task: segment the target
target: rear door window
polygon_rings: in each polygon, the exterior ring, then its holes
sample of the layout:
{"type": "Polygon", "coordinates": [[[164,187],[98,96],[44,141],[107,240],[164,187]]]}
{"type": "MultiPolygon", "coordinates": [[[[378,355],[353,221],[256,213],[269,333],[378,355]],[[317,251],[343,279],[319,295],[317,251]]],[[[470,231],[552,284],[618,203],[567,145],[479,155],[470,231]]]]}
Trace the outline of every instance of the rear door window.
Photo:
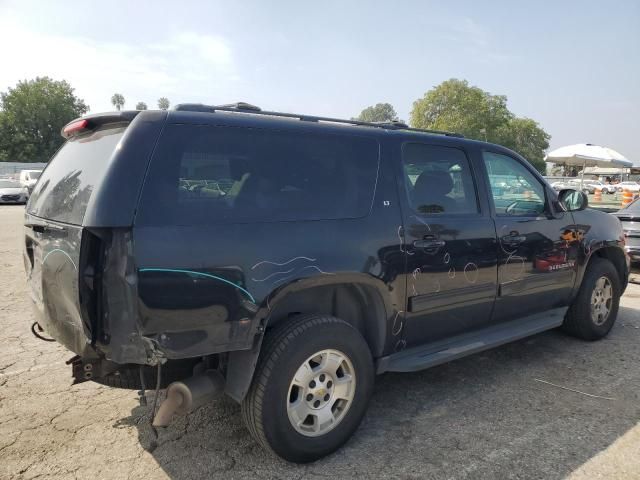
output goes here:
{"type": "Polygon", "coordinates": [[[406,186],[410,205],[415,211],[424,215],[443,214],[477,214],[479,211],[473,177],[468,159],[463,151],[457,148],[416,143],[408,143],[403,146],[402,155],[406,186]]]}
{"type": "Polygon", "coordinates": [[[323,135],[249,128],[184,125],[169,125],[165,131],[156,151],[145,185],[136,223],[140,225],[157,225],[162,224],[185,225],[355,218],[367,215],[371,207],[377,177],[379,149],[377,140],[357,136],[323,135]]]}
{"type": "Polygon", "coordinates": [[[48,165],[42,173],[29,201],[28,208],[29,213],[45,218],[73,224],[81,225],[91,195],[97,184],[101,179],[123,134],[125,126],[116,128],[101,128],[89,134],[71,138],[67,141],[50,161],[48,165]]]}

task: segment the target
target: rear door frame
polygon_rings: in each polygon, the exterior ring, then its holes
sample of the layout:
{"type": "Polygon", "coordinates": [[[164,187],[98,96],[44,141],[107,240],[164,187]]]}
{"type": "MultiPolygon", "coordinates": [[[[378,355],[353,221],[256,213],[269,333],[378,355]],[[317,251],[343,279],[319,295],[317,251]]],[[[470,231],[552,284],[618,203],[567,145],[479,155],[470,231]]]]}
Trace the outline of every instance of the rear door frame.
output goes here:
{"type": "MultiPolygon", "coordinates": [[[[411,254],[407,251],[413,247],[408,244],[407,219],[411,216],[415,216],[415,212],[408,201],[406,187],[404,180],[403,148],[406,144],[413,143],[458,149],[466,156],[470,168],[479,210],[478,214],[456,214],[440,217],[450,222],[454,221],[463,222],[465,218],[471,218],[484,219],[491,223],[491,234],[494,239],[494,251],[497,257],[497,242],[495,232],[495,224],[492,220],[491,202],[488,198],[486,186],[479,168],[478,161],[472,147],[468,144],[449,137],[418,137],[408,135],[397,139],[395,147],[394,166],[402,219],[403,232],[401,236],[406,259],[405,276],[406,293],[405,312],[405,323],[408,327],[414,317],[413,322],[422,321],[417,319],[429,314],[428,310],[431,309],[436,312],[463,306],[459,298],[459,294],[465,294],[461,291],[455,294],[457,289],[450,292],[437,293],[433,295],[433,302],[429,301],[428,295],[418,295],[411,299],[412,291],[410,284],[412,278],[411,263],[411,254]],[[412,304],[423,304],[419,311],[413,312],[412,304]],[[430,305],[424,308],[426,304],[430,305]]],[[[489,325],[491,320],[498,292],[497,275],[497,264],[494,264],[494,281],[495,287],[492,306],[484,321],[479,321],[472,329],[479,330],[489,325]]],[[[410,328],[405,328],[403,334],[403,343],[408,347],[426,343],[410,338],[410,328]]],[[[469,291],[469,300],[475,300],[478,293],[469,291]]],[[[436,334],[437,326],[434,326],[431,333],[436,334]]],[[[428,332],[424,332],[424,337],[432,337],[428,332]]]]}

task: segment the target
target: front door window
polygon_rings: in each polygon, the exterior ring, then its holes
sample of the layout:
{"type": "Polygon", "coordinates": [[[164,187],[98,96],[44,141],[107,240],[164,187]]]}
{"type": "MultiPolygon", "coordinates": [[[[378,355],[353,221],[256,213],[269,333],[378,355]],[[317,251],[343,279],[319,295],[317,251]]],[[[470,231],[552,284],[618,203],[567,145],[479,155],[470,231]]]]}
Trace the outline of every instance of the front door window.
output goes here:
{"type": "Polygon", "coordinates": [[[492,196],[497,216],[531,216],[536,217],[545,212],[545,198],[544,187],[540,182],[523,164],[508,156],[491,152],[483,152],[483,156],[489,178],[492,196]]]}

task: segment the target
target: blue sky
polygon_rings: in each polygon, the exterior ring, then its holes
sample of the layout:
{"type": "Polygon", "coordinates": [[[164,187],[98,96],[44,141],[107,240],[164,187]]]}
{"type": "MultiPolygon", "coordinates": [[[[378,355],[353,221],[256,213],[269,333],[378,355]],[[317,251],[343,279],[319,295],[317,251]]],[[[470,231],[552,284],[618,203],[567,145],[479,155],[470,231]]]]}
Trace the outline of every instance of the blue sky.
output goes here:
{"type": "Polygon", "coordinates": [[[408,119],[412,103],[432,87],[449,78],[462,78],[492,93],[507,95],[512,112],[535,119],[552,135],[551,147],[586,142],[610,146],[636,162],[640,161],[640,130],[637,112],[640,108],[640,1],[548,1],[528,2],[328,1],[318,2],[162,1],[144,2],[108,1],[60,2],[0,0],[0,91],[14,85],[18,80],[43,75],[68,80],[95,112],[111,109],[110,97],[115,91],[123,94],[130,109],[140,100],[154,106],[158,97],[167,96],[172,103],[186,102],[221,103],[247,101],[268,109],[344,117],[356,116],[367,105],[390,101],[403,119],[408,119]]]}

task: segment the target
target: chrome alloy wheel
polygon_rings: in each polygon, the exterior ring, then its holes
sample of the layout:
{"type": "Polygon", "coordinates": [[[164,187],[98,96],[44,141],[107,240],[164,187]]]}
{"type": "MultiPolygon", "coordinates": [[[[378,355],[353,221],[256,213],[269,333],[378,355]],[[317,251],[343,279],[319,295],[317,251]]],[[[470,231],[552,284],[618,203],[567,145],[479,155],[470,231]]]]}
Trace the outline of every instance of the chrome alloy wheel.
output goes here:
{"type": "Polygon", "coordinates": [[[606,322],[610,315],[613,297],[612,285],[608,277],[602,275],[596,282],[591,297],[591,319],[595,325],[600,326],[606,322]]]}
{"type": "Polygon", "coordinates": [[[296,431],[303,435],[313,437],[323,435],[335,428],[345,416],[353,401],[356,387],[356,378],[353,366],[349,358],[343,353],[336,350],[329,349],[320,351],[311,356],[298,368],[290,385],[288,395],[287,411],[290,422],[296,431]]]}

